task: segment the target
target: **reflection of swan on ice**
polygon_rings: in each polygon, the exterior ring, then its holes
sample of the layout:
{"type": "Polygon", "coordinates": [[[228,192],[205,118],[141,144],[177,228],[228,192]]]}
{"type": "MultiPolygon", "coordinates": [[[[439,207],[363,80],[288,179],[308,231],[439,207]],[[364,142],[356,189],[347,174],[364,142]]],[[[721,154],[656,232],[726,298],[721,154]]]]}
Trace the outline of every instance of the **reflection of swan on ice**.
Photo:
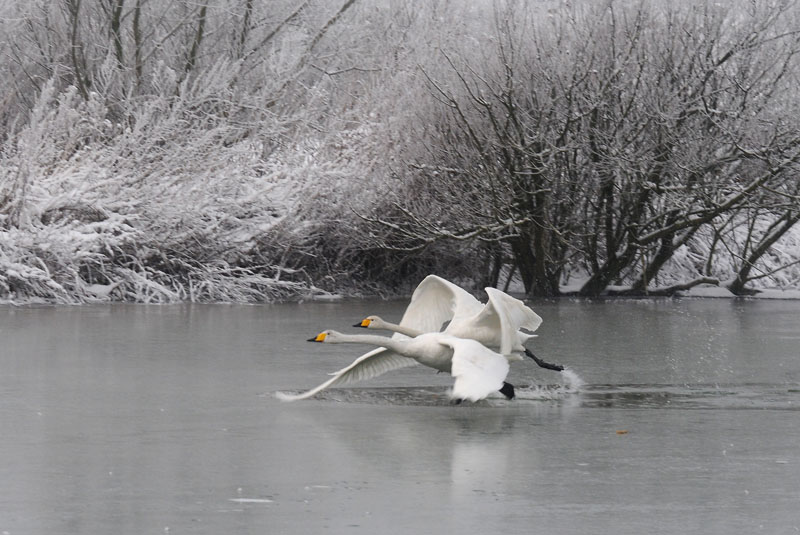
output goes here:
{"type": "Polygon", "coordinates": [[[476,401],[484,398],[495,391],[499,391],[511,400],[514,396],[514,389],[512,385],[504,381],[509,370],[507,359],[502,355],[491,350],[474,340],[457,338],[444,333],[427,333],[411,338],[396,336],[391,338],[372,335],[347,335],[333,331],[324,331],[309,341],[324,343],[354,343],[382,346],[365,354],[345,368],[334,373],[332,378],[318,386],[302,394],[294,395],[277,392],[277,397],[285,402],[308,398],[330,386],[349,383],[374,377],[390,371],[419,363],[452,375],[455,379],[450,396],[458,402],[465,400],[476,401]]]}
{"type": "Polygon", "coordinates": [[[488,296],[487,304],[483,304],[461,287],[435,275],[429,275],[417,287],[399,324],[390,323],[377,316],[369,316],[356,326],[367,328],[389,330],[411,337],[424,333],[439,332],[444,324],[448,323],[443,333],[460,338],[472,339],[507,356],[511,360],[520,360],[519,353],[523,353],[535,360],[540,367],[563,372],[564,366],[546,363],[534,355],[524,344],[537,335],[522,332],[521,329],[533,332],[541,325],[542,319],[529,307],[519,300],[499,290],[489,287],[485,289],[488,296]]]}

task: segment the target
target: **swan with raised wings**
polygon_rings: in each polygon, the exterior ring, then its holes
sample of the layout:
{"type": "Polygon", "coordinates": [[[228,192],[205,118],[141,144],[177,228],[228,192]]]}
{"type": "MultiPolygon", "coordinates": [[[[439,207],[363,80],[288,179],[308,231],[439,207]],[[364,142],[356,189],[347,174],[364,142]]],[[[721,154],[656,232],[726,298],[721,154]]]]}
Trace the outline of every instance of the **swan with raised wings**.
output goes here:
{"type": "Polygon", "coordinates": [[[334,373],[332,378],[307,392],[295,395],[278,392],[277,397],[284,401],[293,401],[308,398],[331,386],[345,384],[377,376],[392,370],[409,366],[418,363],[452,375],[455,381],[450,396],[457,402],[464,400],[477,401],[498,390],[509,399],[514,398],[514,386],[504,381],[510,368],[507,359],[502,355],[491,350],[474,340],[459,338],[442,333],[425,333],[412,338],[397,336],[391,338],[373,335],[347,335],[328,329],[308,341],[322,343],[352,343],[382,346],[365,354],[346,367],[334,373]]]}
{"type": "Polygon", "coordinates": [[[369,316],[354,326],[372,329],[386,329],[411,337],[430,332],[439,332],[446,323],[443,333],[456,337],[476,340],[488,348],[495,349],[511,360],[520,360],[519,353],[523,353],[533,359],[541,367],[562,372],[563,366],[547,363],[536,356],[524,345],[536,335],[521,331],[536,331],[542,322],[541,317],[521,301],[499,290],[489,287],[485,289],[489,300],[484,304],[458,285],[434,275],[429,275],[417,287],[399,324],[388,322],[377,316],[369,316]]]}

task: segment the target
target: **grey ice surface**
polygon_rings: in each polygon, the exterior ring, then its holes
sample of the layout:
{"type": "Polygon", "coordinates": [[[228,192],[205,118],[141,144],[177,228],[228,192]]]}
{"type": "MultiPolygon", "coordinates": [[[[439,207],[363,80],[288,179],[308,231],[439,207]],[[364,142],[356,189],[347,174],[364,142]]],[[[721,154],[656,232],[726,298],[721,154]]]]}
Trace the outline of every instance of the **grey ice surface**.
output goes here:
{"type": "Polygon", "coordinates": [[[451,379],[422,367],[400,370],[351,388],[334,389],[310,400],[286,404],[273,399],[276,390],[299,391],[317,384],[368,348],[305,343],[323,328],[345,329],[369,313],[399,319],[403,302],[368,301],[260,306],[193,305],[0,308],[0,534],[271,533],[548,533],[683,534],[796,533],[800,527],[800,301],[685,300],[533,303],[544,322],[532,347],[541,358],[570,366],[571,376],[539,369],[530,361],[513,364],[510,377],[520,396],[509,403],[500,397],[453,407],[445,396],[451,379]]]}

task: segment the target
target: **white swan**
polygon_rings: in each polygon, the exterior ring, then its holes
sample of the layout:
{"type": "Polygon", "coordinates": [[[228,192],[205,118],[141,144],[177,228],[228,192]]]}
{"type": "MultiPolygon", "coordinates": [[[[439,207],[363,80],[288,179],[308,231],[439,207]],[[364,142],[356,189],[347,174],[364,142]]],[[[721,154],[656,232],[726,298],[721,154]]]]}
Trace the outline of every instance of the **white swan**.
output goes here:
{"type": "Polygon", "coordinates": [[[278,392],[275,396],[284,401],[293,401],[310,397],[322,390],[336,384],[344,384],[380,375],[391,370],[419,363],[443,372],[449,372],[455,379],[451,395],[457,402],[464,400],[476,401],[484,398],[494,391],[500,391],[509,399],[514,398],[514,387],[504,381],[509,371],[507,359],[502,355],[491,350],[474,340],[457,338],[443,333],[425,333],[412,338],[395,337],[391,338],[373,335],[347,335],[328,329],[308,341],[324,343],[357,343],[383,346],[360,357],[348,366],[334,373],[332,378],[307,392],[295,395],[278,392]]]}
{"type": "Polygon", "coordinates": [[[542,322],[542,318],[520,300],[494,288],[487,287],[488,302],[484,304],[462,288],[438,276],[429,275],[417,287],[399,324],[390,323],[377,316],[369,316],[355,326],[374,329],[386,329],[412,337],[427,332],[439,332],[445,323],[449,322],[443,332],[452,336],[476,340],[487,347],[498,351],[511,360],[520,360],[518,353],[523,353],[535,360],[542,367],[559,371],[563,371],[563,366],[545,363],[524,346],[535,335],[526,333],[520,330],[535,331],[542,322]]]}

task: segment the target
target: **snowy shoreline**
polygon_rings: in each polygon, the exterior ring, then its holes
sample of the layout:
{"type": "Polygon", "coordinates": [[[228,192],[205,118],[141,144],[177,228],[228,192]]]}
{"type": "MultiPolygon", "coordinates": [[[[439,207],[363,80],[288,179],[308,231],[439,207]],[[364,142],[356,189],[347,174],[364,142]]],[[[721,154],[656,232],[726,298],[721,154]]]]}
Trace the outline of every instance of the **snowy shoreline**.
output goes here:
{"type": "MultiPolygon", "coordinates": [[[[527,301],[615,301],[668,300],[695,299],[769,300],[800,300],[800,289],[794,288],[787,289],[773,288],[759,289],[749,295],[735,295],[725,288],[708,285],[694,287],[688,290],[677,292],[671,295],[614,293],[628,291],[629,287],[609,287],[610,293],[592,297],[579,296],[572,286],[565,286],[559,296],[528,299],[520,288],[510,288],[508,294],[527,301]]],[[[97,299],[78,301],[61,301],[52,299],[34,298],[23,300],[0,299],[0,306],[7,307],[72,306],[88,306],[101,304],[114,305],[184,305],[188,304],[211,305],[266,305],[300,303],[306,302],[325,303],[346,301],[393,300],[409,299],[410,295],[404,294],[370,294],[356,293],[351,295],[325,292],[321,292],[314,294],[304,295],[273,301],[254,302],[250,301],[212,300],[195,301],[185,300],[150,302],[97,299]]]]}

